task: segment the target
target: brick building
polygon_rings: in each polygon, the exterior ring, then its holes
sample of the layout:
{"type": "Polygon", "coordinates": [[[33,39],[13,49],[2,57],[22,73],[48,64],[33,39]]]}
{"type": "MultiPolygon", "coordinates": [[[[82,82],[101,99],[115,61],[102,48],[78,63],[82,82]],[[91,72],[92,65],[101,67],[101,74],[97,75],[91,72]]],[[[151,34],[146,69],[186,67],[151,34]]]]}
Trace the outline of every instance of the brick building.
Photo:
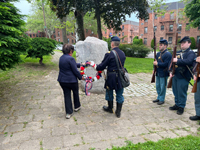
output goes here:
{"type": "MultiPolygon", "coordinates": [[[[166,4],[167,8],[167,14],[166,12],[164,16],[159,17],[149,9],[148,8],[149,15],[149,19],[147,20],[140,20],[139,23],[139,38],[142,38],[144,42],[144,44],[148,46],[149,47],[151,46],[151,42],[153,38],[154,32],[155,29],[156,40],[156,43],[158,43],[160,39],[164,39],[168,40],[169,45],[172,49],[175,44],[175,40],[177,28],[176,19],[178,10],[177,12],[177,7],[179,11],[180,10],[184,8],[184,4],[181,2],[175,2],[171,3],[168,3],[166,4]],[[154,21],[154,28],[153,25],[153,19],[154,21]]],[[[194,37],[197,42],[200,37],[200,27],[196,28],[194,28],[186,29],[187,23],[188,25],[189,19],[187,18],[185,19],[178,19],[178,24],[179,24],[178,31],[178,38],[180,39],[184,37],[185,36],[194,37]]],[[[179,14],[178,18],[184,18],[179,14]]]]}
{"type": "Polygon", "coordinates": [[[106,38],[109,38],[109,36],[119,36],[117,37],[121,38],[121,42],[124,43],[132,43],[133,38],[136,36],[138,36],[139,32],[139,23],[134,21],[127,20],[126,22],[125,22],[121,25],[122,31],[115,32],[113,29],[110,29],[102,30],[102,36],[106,38]],[[126,37],[122,39],[122,37],[124,37],[125,35],[126,37]]]}
{"type": "MultiPolygon", "coordinates": [[[[62,33],[62,29],[60,29],[56,28],[55,31],[51,37],[53,39],[54,39],[59,42],[63,42],[62,33]]],[[[76,34],[77,33],[70,32],[72,33],[67,33],[67,39],[69,44],[73,44],[76,43],[76,38],[75,40],[76,34]]],[[[27,31],[26,34],[27,35],[31,37],[31,38],[40,37],[46,37],[46,36],[45,32],[31,33],[33,32],[27,31]]],[[[85,33],[86,38],[88,36],[92,36],[97,37],[97,35],[95,35],[91,30],[87,30],[86,28],[85,33]]]]}

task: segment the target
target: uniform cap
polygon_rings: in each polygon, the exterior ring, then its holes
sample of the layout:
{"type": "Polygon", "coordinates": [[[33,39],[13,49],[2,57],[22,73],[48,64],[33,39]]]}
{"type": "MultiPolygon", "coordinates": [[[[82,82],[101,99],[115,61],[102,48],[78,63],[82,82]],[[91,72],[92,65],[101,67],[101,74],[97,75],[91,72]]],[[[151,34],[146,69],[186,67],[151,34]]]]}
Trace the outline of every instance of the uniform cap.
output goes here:
{"type": "Polygon", "coordinates": [[[169,45],[168,44],[168,43],[166,39],[163,39],[158,42],[161,44],[169,45]]]}
{"type": "Polygon", "coordinates": [[[111,42],[114,41],[120,41],[120,40],[117,36],[113,36],[112,38],[111,36],[111,42]]]}
{"type": "Polygon", "coordinates": [[[181,43],[187,41],[191,42],[191,39],[187,36],[186,36],[180,40],[179,43],[181,43]]]}

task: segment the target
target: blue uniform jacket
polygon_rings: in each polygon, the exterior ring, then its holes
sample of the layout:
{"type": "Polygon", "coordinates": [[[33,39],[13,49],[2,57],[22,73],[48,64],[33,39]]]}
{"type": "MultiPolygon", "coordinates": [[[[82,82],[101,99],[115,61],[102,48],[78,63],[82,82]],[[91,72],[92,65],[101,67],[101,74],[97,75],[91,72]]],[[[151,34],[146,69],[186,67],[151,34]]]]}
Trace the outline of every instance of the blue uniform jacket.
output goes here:
{"type": "Polygon", "coordinates": [[[156,59],[158,63],[157,66],[156,76],[163,77],[168,77],[169,75],[168,69],[168,65],[171,60],[172,56],[170,52],[167,51],[167,49],[162,52],[158,52],[156,56],[156,59]],[[161,59],[162,57],[162,61],[161,59]]]}
{"type": "MultiPolygon", "coordinates": [[[[103,70],[108,66],[107,70],[108,72],[107,79],[104,87],[105,89],[107,85],[108,86],[110,90],[116,89],[114,90],[121,89],[123,88],[121,84],[121,81],[118,75],[118,78],[117,76],[114,72],[118,70],[118,69],[115,58],[114,54],[111,50],[111,52],[106,53],[102,62],[98,65],[97,64],[96,70],[99,71],[103,70]]],[[[123,68],[124,66],[124,64],[126,57],[123,51],[122,51],[117,47],[113,48],[113,50],[115,50],[118,54],[121,61],[123,68]]],[[[119,62],[119,66],[121,69],[121,66],[119,62]]]]}
{"type": "Polygon", "coordinates": [[[63,54],[60,58],[59,63],[59,73],[57,81],[59,82],[70,83],[74,83],[78,82],[77,77],[80,81],[82,78],[82,76],[78,70],[77,67],[78,67],[79,69],[80,65],[79,63],[76,63],[75,59],[71,56],[67,54],[63,54]]]}
{"type": "Polygon", "coordinates": [[[186,65],[190,68],[192,69],[190,69],[192,72],[193,67],[193,63],[196,61],[194,60],[196,57],[195,53],[189,48],[183,52],[182,50],[178,51],[176,55],[177,55],[178,60],[175,66],[175,74],[178,78],[183,79],[185,78],[188,82],[189,81],[194,77],[192,75],[186,66],[186,65]],[[181,57],[181,52],[182,54],[183,60],[181,57]]]}

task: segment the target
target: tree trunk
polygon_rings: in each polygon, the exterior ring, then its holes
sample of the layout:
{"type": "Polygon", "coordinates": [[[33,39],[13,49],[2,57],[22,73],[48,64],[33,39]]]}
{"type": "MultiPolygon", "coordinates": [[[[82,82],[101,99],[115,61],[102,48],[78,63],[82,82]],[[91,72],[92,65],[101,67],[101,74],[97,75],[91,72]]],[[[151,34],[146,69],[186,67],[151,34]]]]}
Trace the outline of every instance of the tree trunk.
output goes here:
{"type": "Polygon", "coordinates": [[[43,57],[40,57],[39,63],[40,65],[44,65],[42,61],[43,61],[43,57]]]}
{"type": "Polygon", "coordinates": [[[78,28],[77,26],[77,31],[76,31],[78,35],[79,39],[80,40],[84,41],[85,39],[84,27],[83,22],[83,17],[84,15],[80,12],[76,10],[77,12],[76,13],[76,17],[75,15],[77,24],[78,28]]]}
{"type": "Polygon", "coordinates": [[[101,23],[100,15],[99,6],[99,0],[96,0],[96,13],[95,11],[97,19],[97,24],[98,28],[97,31],[98,31],[98,35],[99,39],[103,39],[102,38],[101,23]]]}
{"type": "Polygon", "coordinates": [[[63,26],[62,31],[63,44],[64,44],[68,43],[66,33],[66,23],[67,17],[62,17],[64,18],[60,19],[61,25],[63,26]]]}

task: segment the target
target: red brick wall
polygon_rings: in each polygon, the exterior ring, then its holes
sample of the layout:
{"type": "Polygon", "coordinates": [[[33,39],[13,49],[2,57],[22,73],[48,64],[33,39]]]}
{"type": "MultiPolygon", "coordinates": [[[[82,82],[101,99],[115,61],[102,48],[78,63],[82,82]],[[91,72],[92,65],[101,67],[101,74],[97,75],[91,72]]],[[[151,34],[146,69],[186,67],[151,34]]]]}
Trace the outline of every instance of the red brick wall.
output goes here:
{"type": "MultiPolygon", "coordinates": [[[[172,36],[172,43],[167,47],[171,47],[173,48],[175,44],[175,39],[177,27],[176,22],[176,12],[174,15],[174,19],[171,19],[170,16],[170,12],[166,13],[164,18],[158,17],[158,18],[154,20],[154,26],[157,26],[157,31],[155,31],[156,38],[156,42],[158,43],[161,37],[162,37],[168,41],[170,36],[171,38],[172,36]],[[169,25],[173,25],[173,31],[169,31],[169,25]],[[161,25],[164,25],[164,30],[161,30],[161,25]]],[[[150,13],[149,16],[148,22],[143,21],[145,20],[140,20],[139,23],[139,37],[143,39],[144,42],[144,38],[147,38],[147,46],[149,47],[151,46],[151,42],[153,38],[154,33],[153,30],[152,13],[150,13]],[[148,32],[146,33],[144,33],[144,28],[146,27],[148,28],[148,32]]],[[[186,23],[188,23],[188,19],[180,20],[179,18],[179,24],[182,24],[182,28],[178,35],[180,37],[178,38],[183,38],[185,36],[194,37],[196,41],[197,40],[197,36],[200,36],[200,30],[197,29],[199,28],[192,28],[188,31],[186,31],[186,23]]]]}
{"type": "Polygon", "coordinates": [[[122,38],[124,36],[126,36],[123,41],[122,39],[121,39],[121,43],[132,43],[132,38],[133,40],[134,36],[138,36],[139,32],[139,27],[134,25],[129,24],[126,24],[122,25],[121,24],[122,31],[118,31],[116,34],[114,30],[113,32],[113,29],[106,29],[106,31],[102,30],[102,33],[103,37],[108,38],[109,38],[110,33],[113,33],[110,35],[115,36],[119,36],[117,37],[122,38]],[[124,30],[123,27],[123,25],[124,26],[124,30]],[[125,35],[122,35],[123,34],[125,35]]]}

